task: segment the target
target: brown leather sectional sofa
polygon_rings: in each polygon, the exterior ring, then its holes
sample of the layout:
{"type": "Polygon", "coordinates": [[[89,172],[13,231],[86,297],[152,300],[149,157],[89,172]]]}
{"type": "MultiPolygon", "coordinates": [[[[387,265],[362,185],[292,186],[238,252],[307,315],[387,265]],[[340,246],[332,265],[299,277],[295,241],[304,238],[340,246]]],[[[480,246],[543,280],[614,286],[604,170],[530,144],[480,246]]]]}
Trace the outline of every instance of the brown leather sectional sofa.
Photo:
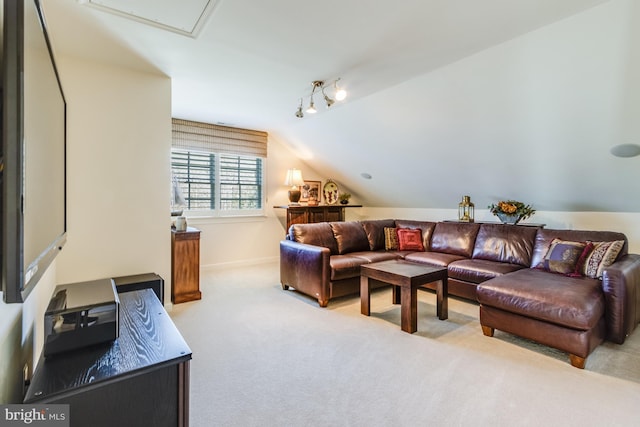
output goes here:
{"type": "MultiPolygon", "coordinates": [[[[628,243],[625,234],[606,231],[555,230],[536,227],[481,223],[436,222],[386,219],[378,220],[291,225],[286,238],[280,244],[280,274],[283,289],[293,288],[316,299],[321,307],[325,307],[330,299],[359,292],[361,264],[399,258],[444,266],[448,269],[449,293],[480,303],[480,321],[484,334],[492,337],[494,328],[521,336],[568,352],[572,365],[583,368],[588,355],[605,339],[622,344],[640,321],[640,255],[628,253],[628,243]],[[537,268],[554,238],[577,241],[625,241],[615,262],[602,271],[601,279],[585,277],[571,277],[537,268]],[[385,250],[384,227],[420,229],[425,251],[385,250]]],[[[435,284],[427,284],[428,288],[435,289],[435,284]]]]}

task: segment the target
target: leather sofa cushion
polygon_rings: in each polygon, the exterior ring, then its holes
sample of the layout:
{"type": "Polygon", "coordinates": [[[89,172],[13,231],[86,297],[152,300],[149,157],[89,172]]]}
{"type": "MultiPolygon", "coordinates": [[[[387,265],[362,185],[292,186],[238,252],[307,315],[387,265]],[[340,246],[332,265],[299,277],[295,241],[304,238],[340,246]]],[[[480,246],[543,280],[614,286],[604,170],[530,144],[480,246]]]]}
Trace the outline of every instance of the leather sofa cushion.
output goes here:
{"type": "Polygon", "coordinates": [[[412,220],[395,220],[395,227],[397,228],[420,229],[422,233],[423,246],[425,250],[429,250],[431,244],[431,240],[436,223],[432,222],[412,220]]]}
{"type": "Polygon", "coordinates": [[[354,256],[365,259],[368,263],[372,263],[390,260],[399,259],[400,257],[399,255],[393,252],[384,251],[384,250],[382,251],[375,251],[353,252],[348,255],[354,256]]]}
{"type": "Polygon", "coordinates": [[[526,267],[520,265],[481,259],[464,259],[452,262],[448,266],[448,277],[459,280],[477,284],[504,274],[510,273],[526,267]]]}
{"type": "Polygon", "coordinates": [[[526,267],[530,267],[534,243],[537,232],[537,228],[528,226],[517,226],[498,224],[482,224],[478,232],[475,242],[472,258],[501,262],[520,265],[526,267]]]}
{"type": "Polygon", "coordinates": [[[330,280],[333,281],[351,278],[360,276],[360,266],[364,264],[369,264],[368,260],[362,257],[354,256],[350,254],[346,255],[331,255],[330,260],[331,275],[330,280]]]}
{"type": "Polygon", "coordinates": [[[464,257],[459,255],[455,255],[437,252],[410,252],[412,253],[406,253],[404,260],[431,264],[444,267],[448,266],[452,262],[464,259],[464,257]]]}
{"type": "Polygon", "coordinates": [[[370,245],[365,231],[361,223],[356,221],[349,221],[347,222],[333,222],[329,223],[333,233],[338,249],[338,254],[342,255],[345,254],[358,251],[366,251],[370,250],[370,245]]]}
{"type": "Polygon", "coordinates": [[[408,256],[413,254],[416,252],[414,251],[406,251],[394,250],[390,250],[386,252],[388,252],[395,255],[397,258],[404,259],[408,256]]]}
{"type": "Polygon", "coordinates": [[[489,280],[478,285],[477,290],[477,299],[480,304],[497,308],[506,311],[579,330],[588,330],[594,327],[604,314],[605,306],[604,295],[599,281],[595,279],[569,277],[540,270],[526,268],[521,270],[489,280]]]}
{"type": "Polygon", "coordinates": [[[436,224],[432,235],[430,249],[433,251],[462,256],[466,258],[471,258],[473,251],[476,237],[480,228],[480,224],[474,223],[441,222],[436,224]]]}
{"type": "Polygon", "coordinates": [[[369,250],[375,251],[385,249],[385,241],[384,228],[387,227],[391,228],[395,227],[395,221],[391,219],[386,220],[367,220],[361,222],[362,226],[365,231],[367,238],[369,242],[369,250]]]}
{"type": "Polygon", "coordinates": [[[617,258],[617,260],[628,253],[628,242],[626,237],[623,233],[607,231],[593,231],[571,230],[564,230],[539,228],[537,231],[530,267],[535,267],[541,263],[551,243],[554,238],[571,241],[610,241],[623,240],[625,243],[617,258]]]}
{"type": "Polygon", "coordinates": [[[301,243],[325,247],[329,249],[332,255],[338,253],[338,247],[329,223],[315,223],[311,224],[295,224],[290,227],[290,232],[289,239],[301,243]]]}

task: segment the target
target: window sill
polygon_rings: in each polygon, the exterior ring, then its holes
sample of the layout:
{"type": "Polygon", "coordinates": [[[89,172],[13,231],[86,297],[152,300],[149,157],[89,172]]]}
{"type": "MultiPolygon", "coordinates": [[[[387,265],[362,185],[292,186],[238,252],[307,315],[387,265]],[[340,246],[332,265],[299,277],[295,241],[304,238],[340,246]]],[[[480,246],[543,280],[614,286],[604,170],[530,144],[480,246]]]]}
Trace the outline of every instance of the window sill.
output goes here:
{"type": "Polygon", "coordinates": [[[230,223],[237,223],[260,222],[267,220],[267,215],[257,215],[235,216],[189,216],[187,213],[185,216],[188,224],[191,225],[221,224],[230,223]]]}

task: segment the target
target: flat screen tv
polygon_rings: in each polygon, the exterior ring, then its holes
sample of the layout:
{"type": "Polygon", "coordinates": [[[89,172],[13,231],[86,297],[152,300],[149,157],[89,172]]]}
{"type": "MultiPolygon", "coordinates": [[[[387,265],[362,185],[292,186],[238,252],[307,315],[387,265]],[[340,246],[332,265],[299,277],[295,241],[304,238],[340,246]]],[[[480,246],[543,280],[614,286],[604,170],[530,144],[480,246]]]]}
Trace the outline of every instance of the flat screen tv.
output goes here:
{"type": "Polygon", "coordinates": [[[23,302],[62,248],[66,240],[66,102],[54,56],[43,10],[40,0],[1,0],[3,4],[2,53],[2,140],[1,167],[2,195],[0,201],[2,205],[2,289],[4,302],[23,302]]]}

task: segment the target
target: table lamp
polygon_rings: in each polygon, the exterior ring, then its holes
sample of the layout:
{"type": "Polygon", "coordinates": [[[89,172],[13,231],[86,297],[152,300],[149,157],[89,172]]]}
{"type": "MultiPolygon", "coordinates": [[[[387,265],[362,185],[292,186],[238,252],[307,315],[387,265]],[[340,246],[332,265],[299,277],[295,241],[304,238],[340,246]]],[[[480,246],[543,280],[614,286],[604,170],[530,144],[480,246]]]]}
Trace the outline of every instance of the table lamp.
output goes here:
{"type": "Polygon", "coordinates": [[[289,189],[288,194],[290,205],[298,205],[300,200],[301,194],[300,186],[304,185],[304,181],[302,177],[301,171],[298,169],[288,169],[285,181],[285,185],[291,186],[290,191],[289,189]]]}

